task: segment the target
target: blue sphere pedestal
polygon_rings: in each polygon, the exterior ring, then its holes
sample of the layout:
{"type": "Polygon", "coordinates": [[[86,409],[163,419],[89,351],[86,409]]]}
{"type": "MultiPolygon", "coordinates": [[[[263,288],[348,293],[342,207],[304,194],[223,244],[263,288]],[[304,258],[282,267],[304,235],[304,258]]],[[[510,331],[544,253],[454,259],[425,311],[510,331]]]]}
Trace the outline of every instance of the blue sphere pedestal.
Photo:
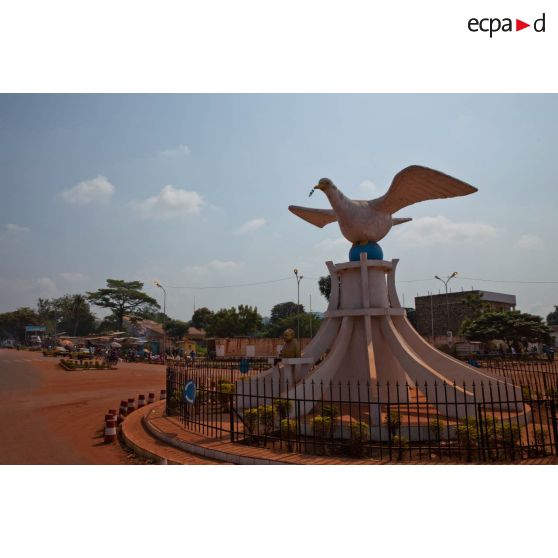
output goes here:
{"type": "Polygon", "coordinates": [[[351,248],[349,254],[349,260],[353,262],[360,261],[360,253],[366,253],[369,260],[383,260],[383,252],[381,248],[377,243],[373,242],[368,243],[363,245],[355,244],[351,248]]]}

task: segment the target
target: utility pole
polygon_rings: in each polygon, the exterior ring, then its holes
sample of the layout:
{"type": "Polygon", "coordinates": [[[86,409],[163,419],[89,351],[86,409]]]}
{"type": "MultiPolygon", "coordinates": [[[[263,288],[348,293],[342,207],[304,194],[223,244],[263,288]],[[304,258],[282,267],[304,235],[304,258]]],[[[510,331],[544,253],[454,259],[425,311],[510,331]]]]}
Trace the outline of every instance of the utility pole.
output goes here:
{"type": "Polygon", "coordinates": [[[439,280],[443,283],[445,287],[446,309],[447,319],[447,323],[446,334],[448,342],[449,342],[450,323],[449,308],[448,289],[448,285],[449,281],[458,275],[458,272],[454,272],[445,279],[445,280],[436,275],[435,278],[439,280]]]}
{"type": "Polygon", "coordinates": [[[314,337],[313,336],[313,319],[311,301],[311,293],[309,296],[309,305],[310,323],[310,338],[314,337]]]}
{"type": "Polygon", "coordinates": [[[430,291],[430,325],[432,333],[432,345],[434,345],[434,309],[432,303],[432,291],[430,291]]]}
{"type": "Polygon", "coordinates": [[[166,331],[165,327],[166,323],[166,291],[162,285],[158,281],[154,281],[154,285],[162,289],[164,294],[163,303],[163,316],[164,314],[163,323],[163,349],[162,353],[163,361],[164,363],[166,360],[166,331]]]}
{"type": "Polygon", "coordinates": [[[298,269],[295,268],[293,271],[297,282],[297,336],[299,347],[300,350],[300,314],[299,310],[300,304],[300,283],[303,278],[303,276],[298,274],[298,269]]]}

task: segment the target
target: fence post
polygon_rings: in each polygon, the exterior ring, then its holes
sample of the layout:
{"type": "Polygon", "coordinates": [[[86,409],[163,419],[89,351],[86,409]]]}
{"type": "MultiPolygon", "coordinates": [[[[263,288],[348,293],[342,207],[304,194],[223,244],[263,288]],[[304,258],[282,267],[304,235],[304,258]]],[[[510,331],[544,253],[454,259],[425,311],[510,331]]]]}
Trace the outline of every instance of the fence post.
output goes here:
{"type": "Polygon", "coordinates": [[[234,421],[234,416],[233,399],[233,395],[232,392],[229,396],[229,408],[230,430],[230,438],[231,442],[235,442],[234,421]]]}
{"type": "Polygon", "coordinates": [[[554,449],[555,455],[558,455],[558,429],[556,413],[556,403],[554,398],[550,398],[550,406],[552,423],[554,443],[554,449]]]}

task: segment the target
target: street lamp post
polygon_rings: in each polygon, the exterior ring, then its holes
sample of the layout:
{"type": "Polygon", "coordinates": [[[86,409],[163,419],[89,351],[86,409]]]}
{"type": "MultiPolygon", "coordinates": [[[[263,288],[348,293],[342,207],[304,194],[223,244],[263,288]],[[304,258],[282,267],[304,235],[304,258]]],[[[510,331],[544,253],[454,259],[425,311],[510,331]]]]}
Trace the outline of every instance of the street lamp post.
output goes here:
{"type": "Polygon", "coordinates": [[[297,283],[297,337],[299,345],[299,349],[300,347],[300,292],[300,283],[303,278],[303,276],[298,274],[298,269],[293,269],[297,283]]]}
{"type": "MultiPolygon", "coordinates": [[[[163,301],[163,306],[164,322],[166,322],[166,291],[162,285],[157,281],[154,281],[154,285],[162,290],[164,294],[163,301]]],[[[164,363],[166,360],[166,334],[165,323],[163,323],[163,349],[162,353],[163,361],[164,363]]]]}
{"type": "Polygon", "coordinates": [[[450,325],[449,310],[448,287],[449,281],[458,275],[458,272],[454,272],[445,279],[445,280],[436,275],[435,278],[439,280],[444,284],[445,288],[446,307],[447,319],[447,325],[446,334],[449,342],[449,336],[448,334],[450,325]]]}

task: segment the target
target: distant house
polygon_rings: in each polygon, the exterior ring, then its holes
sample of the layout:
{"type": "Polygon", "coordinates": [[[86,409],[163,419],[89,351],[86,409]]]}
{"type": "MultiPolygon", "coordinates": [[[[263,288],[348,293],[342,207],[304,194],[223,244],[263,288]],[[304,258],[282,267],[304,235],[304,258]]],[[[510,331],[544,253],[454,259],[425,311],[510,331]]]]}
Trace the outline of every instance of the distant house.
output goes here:
{"type": "Polygon", "coordinates": [[[129,334],[134,337],[141,338],[145,341],[144,347],[149,350],[154,354],[160,354],[162,351],[164,335],[163,327],[160,323],[150,320],[145,320],[137,321],[125,315],[124,320],[124,327],[129,334]]]}
{"type": "Polygon", "coordinates": [[[186,334],[187,339],[194,341],[202,341],[205,339],[206,335],[206,331],[202,328],[199,329],[192,326],[188,328],[187,335],[186,334]]]}
{"type": "MultiPolygon", "coordinates": [[[[285,341],[281,338],[261,338],[239,337],[237,338],[210,338],[206,340],[209,354],[213,354],[217,357],[277,357],[282,349],[285,341]]],[[[309,338],[301,338],[300,342],[302,350],[312,340],[309,338]]]]}
{"type": "Polygon", "coordinates": [[[454,292],[433,295],[419,296],[415,298],[415,312],[416,328],[420,335],[430,340],[434,339],[434,343],[446,341],[447,332],[451,332],[454,341],[465,341],[465,339],[456,335],[463,320],[474,316],[474,310],[466,304],[466,297],[471,294],[479,294],[482,300],[486,305],[486,309],[490,311],[509,311],[515,309],[516,303],[515,295],[478,290],[454,292]]]}

